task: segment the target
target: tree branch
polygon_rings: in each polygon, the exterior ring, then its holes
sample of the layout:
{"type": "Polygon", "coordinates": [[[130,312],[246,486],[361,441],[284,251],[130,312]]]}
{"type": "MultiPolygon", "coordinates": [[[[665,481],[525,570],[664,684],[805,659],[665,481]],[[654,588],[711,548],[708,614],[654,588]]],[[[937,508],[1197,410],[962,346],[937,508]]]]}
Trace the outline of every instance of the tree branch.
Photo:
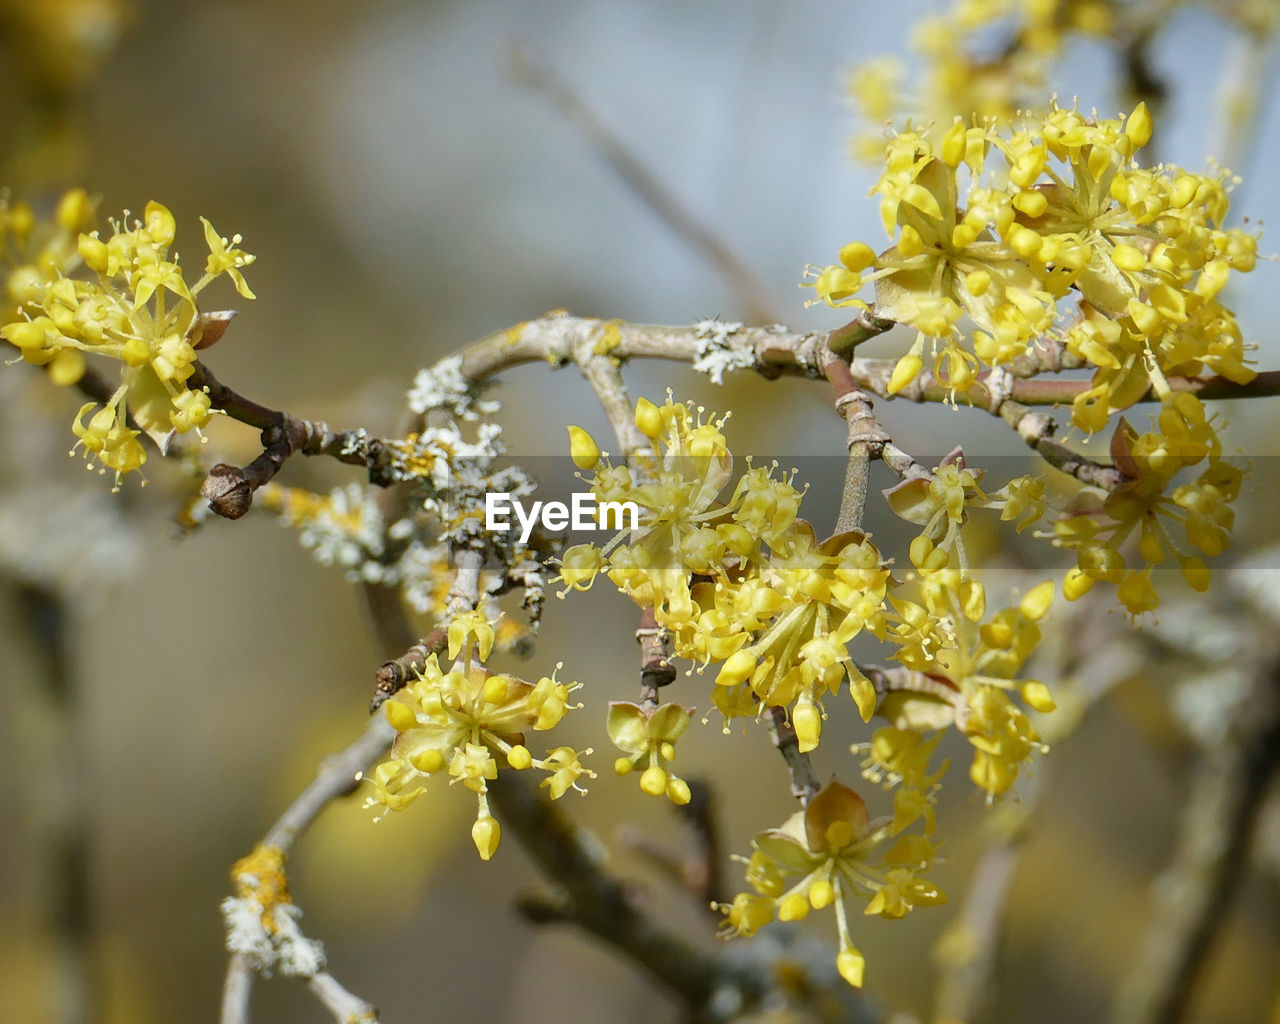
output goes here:
{"type": "Polygon", "coordinates": [[[338,432],[322,421],[306,420],[286,412],[270,409],[244,397],[217,379],[205,363],[197,362],[186,386],[191,390],[207,390],[212,408],[222,410],[231,418],[261,430],[264,453],[242,469],[221,463],[212,467],[200,491],[216,515],[231,519],[241,518],[251,506],[253,493],[279,473],[287,459],[294,454],[329,456],[347,464],[365,466],[371,482],[381,485],[390,484],[383,441],[367,436],[363,430],[338,432]]]}
{"type": "Polygon", "coordinates": [[[562,899],[557,902],[559,919],[579,926],[627,957],[690,1007],[705,1007],[719,990],[730,988],[751,1003],[767,988],[768,979],[757,972],[736,969],[725,958],[706,953],[664,927],[640,905],[627,888],[605,870],[600,846],[518,773],[502,773],[489,786],[492,798],[532,859],[562,890],[562,899]]]}
{"type": "Polygon", "coordinates": [[[261,844],[277,848],[286,853],[332,799],[351,794],[356,788],[361,774],[387,750],[395,734],[393,728],[383,718],[373,718],[357,739],[344,749],[324,759],[314,779],[290,805],[263,838],[261,844]]]}
{"type": "MultiPolygon", "coordinates": [[[[267,833],[260,845],[278,850],[284,856],[301,835],[332,800],[354,791],[360,775],[387,749],[395,731],[383,717],[373,719],[361,735],[346,748],[322,762],[315,778],[289,806],[267,833]]],[[[243,952],[234,952],[230,958],[223,989],[220,1024],[248,1024],[253,968],[248,957],[243,952]]],[[[377,1020],[376,1012],[371,1005],[351,995],[322,970],[309,976],[309,986],[340,1022],[377,1020]],[[358,1005],[361,1016],[351,1016],[351,1008],[358,1005]]]]}
{"type": "Polygon", "coordinates": [[[890,441],[889,435],[873,414],[871,402],[852,378],[848,363],[832,352],[823,365],[824,372],[836,393],[835,408],[848,425],[848,457],[840,507],[835,528],[835,534],[861,529],[869,487],[870,461],[882,455],[885,444],[890,441]]]}
{"type": "Polygon", "coordinates": [[[792,795],[806,807],[822,788],[813,771],[812,764],[808,754],[800,751],[797,735],[787,717],[786,707],[771,706],[765,709],[765,717],[773,743],[781,754],[790,772],[792,795]]]}
{"type": "MultiPolygon", "coordinates": [[[[617,344],[608,351],[614,359],[653,358],[692,363],[714,348],[722,352],[725,365],[755,371],[767,377],[790,374],[816,378],[823,375],[823,356],[833,332],[795,332],[779,325],[760,327],[726,324],[713,337],[696,325],[690,327],[617,323],[617,344]]],[[[471,381],[481,384],[507,369],[533,362],[545,362],[557,367],[573,360],[576,347],[598,338],[610,321],[572,316],[564,313],[527,321],[471,343],[461,350],[462,372],[471,381]]],[[[1089,380],[1025,379],[1031,375],[1084,365],[1049,344],[1033,343],[1027,354],[1005,368],[1015,379],[1007,397],[1029,406],[1067,404],[1091,386],[1089,380]]],[[[888,384],[897,360],[854,358],[849,365],[852,379],[861,389],[882,397],[942,403],[950,400],[951,389],[926,372],[896,396],[889,395],[888,384]]],[[[1249,384],[1236,384],[1220,376],[1201,378],[1168,378],[1173,391],[1187,391],[1207,400],[1280,396],[1280,370],[1261,372],[1249,384]]],[[[986,383],[992,371],[980,372],[969,396],[975,404],[989,405],[992,397],[986,383]]],[[[848,331],[858,338],[866,328],[857,320],[833,333],[848,331]]],[[[1158,400],[1150,388],[1140,399],[1141,403],[1158,400]]]]}

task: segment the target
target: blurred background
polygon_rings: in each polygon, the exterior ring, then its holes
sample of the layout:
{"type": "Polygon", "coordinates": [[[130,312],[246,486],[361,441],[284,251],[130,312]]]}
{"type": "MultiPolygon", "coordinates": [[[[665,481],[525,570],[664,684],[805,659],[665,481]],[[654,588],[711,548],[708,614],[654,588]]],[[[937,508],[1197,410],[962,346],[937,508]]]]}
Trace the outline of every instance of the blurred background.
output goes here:
{"type": "MultiPolygon", "coordinates": [[[[334,424],[392,432],[414,371],[469,341],[551,309],[658,324],[748,317],[743,296],[608,168],[565,111],[511,72],[509,48],[519,45],[562,78],[761,282],[753,303],[797,330],[839,325],[840,312],[806,306],[798,285],[807,262],[827,263],[847,240],[881,238],[871,171],[849,159],[855,123],[843,75],[872,52],[906,52],[910,22],[933,5],[771,0],[348,2],[1,0],[0,169],[13,192],[46,202],[74,183],[100,195],[103,217],[160,199],[178,216],[178,251],[201,252],[198,215],[245,237],[257,301],[213,295],[242,314],[208,361],[220,378],[263,403],[334,424]]],[[[218,903],[229,890],[228,869],[260,836],[325,755],[361,730],[375,669],[389,655],[370,641],[358,593],[264,515],[174,539],[177,477],[154,465],[152,487],[116,495],[65,455],[76,399],[21,365],[0,369],[0,778],[0,1022],[70,1021],[47,907],[79,906],[91,956],[91,1020],[111,1024],[214,1020],[226,961],[218,903]],[[84,855],[86,890],[58,903],[67,877],[50,836],[84,855]],[[74,700],[49,693],[50,678],[73,680],[74,700]]],[[[469,840],[470,797],[441,785],[407,812],[373,825],[358,797],[333,805],[296,849],[290,872],[307,933],[325,942],[333,973],[395,1021],[675,1021],[675,1010],[643,977],[573,933],[524,924],[511,902],[539,882],[513,841],[484,866],[469,840]]],[[[1079,1021],[1101,1016],[1146,929],[1153,880],[1168,860],[1195,760],[1152,671],[1126,670],[1111,695],[1055,753],[1012,893],[996,973],[1003,1020],[1079,1021]]],[[[845,434],[822,386],[732,377],[721,389],[682,367],[632,365],[632,393],[687,398],[734,412],[729,439],[737,452],[837,457],[845,434]]],[[[625,599],[601,592],[550,606],[532,673],[564,660],[564,675],[588,684],[564,742],[595,743],[601,768],[605,702],[634,697],[634,610],[625,599]]],[[[1201,7],[1174,5],[1153,45],[1153,64],[1175,83],[1162,122],[1161,157],[1199,169],[1220,135],[1220,81],[1240,58],[1238,29],[1201,7]]],[[[1262,1021],[1276,993],[1276,876],[1249,875],[1188,1020],[1262,1021]]],[[[723,737],[714,723],[681,744],[683,772],[735,780],[717,789],[728,850],[792,812],[784,769],[758,728],[723,737]]],[[[956,905],[894,921],[856,921],[872,998],[927,1019],[934,998],[933,950],[956,905]]],[[[579,374],[535,366],[508,373],[496,394],[515,455],[562,453],[566,421],[606,429],[579,374]]],[[[1274,402],[1226,410],[1254,467],[1252,500],[1242,501],[1236,559],[1276,537],[1265,509],[1277,499],[1274,402]]],[[[673,850],[689,842],[670,809],[606,770],[572,810],[608,838],[626,821],[673,850]]],[[[888,407],[883,416],[903,448],[940,454],[964,431],[970,455],[1017,453],[1007,429],[962,411],[888,407]]],[[[983,801],[964,784],[962,749],[939,813],[949,855],[936,880],[959,897],[985,848],[983,801]]],[[[1280,111],[1266,77],[1238,200],[1257,222],[1275,214],[1280,111]]],[[[1099,42],[1074,44],[1054,76],[1058,94],[1108,114],[1119,110],[1116,55],[1099,42]]],[[[1280,361],[1268,308],[1277,271],[1263,262],[1233,300],[1266,368],[1280,361]]],[[[614,864],[709,942],[709,919],[673,894],[641,855],[618,843],[614,864]]],[[[304,1022],[327,1017],[298,981],[270,981],[256,986],[257,1019],[304,1022]]],[[[250,458],[257,436],[237,423],[213,423],[210,450],[231,463],[250,458]]],[[[282,480],[322,489],[354,478],[340,467],[293,461],[282,480]]],[[[866,737],[843,705],[828,728],[849,741],[866,737]]],[[[839,741],[824,745],[819,772],[836,772],[839,741]]]]}

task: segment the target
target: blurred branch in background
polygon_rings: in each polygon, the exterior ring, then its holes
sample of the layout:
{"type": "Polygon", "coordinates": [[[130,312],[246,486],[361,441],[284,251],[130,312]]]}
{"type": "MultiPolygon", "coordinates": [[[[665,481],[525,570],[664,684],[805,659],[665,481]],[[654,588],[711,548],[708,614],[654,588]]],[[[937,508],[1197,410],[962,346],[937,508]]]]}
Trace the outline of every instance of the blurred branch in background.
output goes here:
{"type": "Polygon", "coordinates": [[[542,94],[573,124],[587,143],[660,220],[722,276],[742,304],[743,315],[750,323],[762,325],[781,321],[766,284],[732,250],[716,232],[680,201],[660,178],[651,171],[619,134],[614,132],[597,112],[547,64],[524,47],[512,44],[507,49],[508,67],[517,81],[542,94]]]}
{"type": "Polygon", "coordinates": [[[47,929],[53,944],[53,1020],[60,1024],[92,1024],[99,1019],[101,1000],[94,958],[88,855],[90,834],[89,792],[66,766],[69,752],[82,749],[79,694],[69,646],[71,630],[68,604],[58,589],[25,582],[14,587],[36,667],[22,691],[27,706],[18,713],[22,770],[28,777],[15,788],[26,796],[28,839],[37,876],[34,887],[39,925],[47,929]]]}
{"type": "Polygon", "coordinates": [[[1173,695],[1175,713],[1199,751],[1172,861],[1154,886],[1151,924],[1128,977],[1117,996],[1112,1018],[1115,1024],[1174,1024],[1191,1018],[1196,992],[1247,868],[1259,812],[1280,767],[1280,648],[1275,639],[1280,620],[1280,594],[1277,590],[1278,550],[1272,547],[1232,573],[1232,605],[1208,616],[1203,608],[1185,610],[1184,619],[1196,618],[1197,626],[1189,632],[1165,629],[1137,635],[1178,666],[1170,674],[1182,678],[1173,695]],[[1205,657],[1215,647],[1219,658],[1205,657]]]}
{"type": "Polygon", "coordinates": [[[1267,35],[1244,34],[1231,41],[1232,50],[1224,61],[1218,97],[1224,108],[1224,115],[1215,122],[1207,151],[1215,155],[1225,168],[1240,177],[1232,200],[1243,209],[1253,197],[1251,193],[1255,177],[1265,181],[1266,174],[1257,174],[1262,141],[1266,135],[1261,128],[1269,111],[1280,66],[1280,37],[1272,33],[1267,35]]]}
{"type": "Polygon", "coordinates": [[[332,975],[325,971],[322,947],[298,932],[296,920],[299,915],[289,896],[283,865],[292,846],[331,801],[354,791],[362,772],[386,751],[395,732],[383,717],[374,718],[355,742],[324,761],[316,776],[273,825],[254,852],[237,863],[232,872],[238,895],[223,902],[229,930],[228,947],[232,951],[223,988],[220,1024],[247,1024],[254,971],[269,975],[273,971],[305,978],[310,989],[340,1024],[359,1024],[378,1020],[376,1008],[346,990],[332,975]]]}
{"type": "MultiPolygon", "coordinates": [[[[935,958],[939,971],[933,1018],[934,1024],[969,1024],[994,1018],[1002,1001],[996,975],[1009,898],[1026,843],[1035,830],[1045,796],[1050,792],[1055,759],[1046,758],[1019,788],[1019,802],[1001,805],[982,826],[989,844],[974,871],[958,915],[936,945],[935,958]]],[[[1089,602],[1073,609],[1069,620],[1053,635],[1056,648],[1059,709],[1041,722],[1042,737],[1056,753],[1069,744],[1097,703],[1141,667],[1141,653],[1129,637],[1110,634],[1099,603],[1089,602]]]]}

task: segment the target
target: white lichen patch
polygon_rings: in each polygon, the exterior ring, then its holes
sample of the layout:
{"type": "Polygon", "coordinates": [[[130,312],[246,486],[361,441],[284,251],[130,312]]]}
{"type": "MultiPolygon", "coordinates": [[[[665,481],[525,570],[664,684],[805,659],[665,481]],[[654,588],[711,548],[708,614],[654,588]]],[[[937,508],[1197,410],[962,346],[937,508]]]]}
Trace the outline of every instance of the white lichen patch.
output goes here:
{"type": "Polygon", "coordinates": [[[736,369],[749,369],[755,365],[755,355],[751,348],[741,343],[734,344],[745,328],[741,322],[726,322],[714,319],[699,321],[694,328],[698,342],[697,355],[693,363],[693,369],[707,374],[714,383],[722,384],[725,371],[736,369]]]}
{"type": "Polygon", "coordinates": [[[497,412],[501,406],[497,401],[479,399],[477,387],[462,373],[462,359],[460,354],[453,354],[440,360],[432,366],[419,371],[407,395],[408,406],[413,412],[421,414],[436,410],[446,410],[459,419],[471,421],[497,412]]]}

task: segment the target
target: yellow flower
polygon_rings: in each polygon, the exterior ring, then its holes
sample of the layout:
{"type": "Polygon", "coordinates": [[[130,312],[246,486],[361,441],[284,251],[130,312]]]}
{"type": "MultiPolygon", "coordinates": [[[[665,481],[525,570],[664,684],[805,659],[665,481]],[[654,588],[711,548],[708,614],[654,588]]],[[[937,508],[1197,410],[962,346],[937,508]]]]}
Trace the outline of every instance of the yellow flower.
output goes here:
{"type": "Polygon", "coordinates": [[[18,348],[26,362],[49,366],[51,377],[61,383],[74,383],[83,371],[86,357],[103,357],[120,362],[120,384],[91,423],[115,422],[115,434],[75,429],[86,455],[114,473],[116,488],[124,476],[141,468],[146,458],[127,423],[131,420],[164,450],[172,433],[198,432],[208,420],[211,406],[207,394],[193,393],[184,385],[194,371],[198,346],[208,342],[194,297],[218,275],[226,273],[245,297],[252,297],[238,269],[252,261],[250,254],[228,249],[205,222],[212,253],[207,274],[189,287],[170,248],[177,230],[173,214],[160,203],[148,202],[141,219],[113,225],[112,237],[104,240],[97,231],[79,233],[89,228],[93,210],[82,192],[72,192],[60,204],[56,228],[45,228],[40,248],[31,244],[34,228],[24,226],[22,210],[0,207],[0,235],[17,236],[20,257],[32,261],[8,269],[8,290],[17,305],[5,310],[0,335],[18,348]],[[94,276],[88,280],[70,276],[82,266],[94,276]]]}
{"type": "Polygon", "coordinates": [[[1107,496],[1081,491],[1066,515],[1054,524],[1054,543],[1077,551],[1077,570],[1065,591],[1070,599],[1078,598],[1100,579],[1117,585],[1117,595],[1131,615],[1138,616],[1159,607],[1149,568],[1174,558],[1186,579],[1197,591],[1207,588],[1210,574],[1201,557],[1188,547],[1210,556],[1222,554],[1229,542],[1234,519],[1232,504],[1241,492],[1242,472],[1222,458],[1213,422],[1195,395],[1169,393],[1156,423],[1162,429],[1139,435],[1122,417],[1110,444],[1113,458],[1125,481],[1107,496]],[[1130,557],[1120,550],[1136,534],[1138,555],[1147,568],[1136,571],[1129,569],[1130,557]],[[1204,465],[1193,481],[1172,488],[1173,481],[1184,469],[1204,465]]]}
{"type": "MultiPolygon", "coordinates": [[[[573,688],[547,676],[534,683],[509,675],[490,673],[475,662],[443,671],[435,654],[425,664],[421,675],[384,704],[384,712],[397,734],[388,757],[371,772],[374,791],[365,806],[381,805],[387,811],[404,809],[426,790],[423,781],[443,770],[477,795],[478,813],[471,835],[481,857],[487,861],[497,849],[501,831],[488,810],[487,786],[504,766],[517,771],[533,768],[549,773],[544,783],[558,799],[584,775],[594,778],[594,773],[583,767],[576,751],[558,746],[542,759],[534,758],[525,745],[525,731],[549,729],[559,722],[569,707],[567,697],[573,688]]],[[[461,647],[467,636],[487,628],[491,638],[492,626],[472,612],[458,618],[464,625],[450,635],[461,647]]]]}
{"type": "Polygon", "coordinates": [[[240,269],[254,262],[257,257],[233,246],[238,246],[243,240],[239,234],[233,235],[230,240],[220,236],[207,219],[202,217],[205,239],[210,252],[206,265],[206,274],[211,278],[225,273],[233,282],[239,294],[248,299],[255,298],[240,269]]]}
{"type": "Polygon", "coordinates": [[[689,803],[691,796],[689,785],[672,771],[671,766],[676,754],[675,745],[688,728],[693,709],[670,702],[650,712],[635,704],[624,702],[610,702],[607,729],[610,740],[625,754],[614,762],[615,772],[620,775],[628,774],[642,763],[647,765],[641,776],[641,789],[651,795],[665,795],[674,803],[680,805],[689,803]]]}
{"type": "Polygon", "coordinates": [[[935,905],[946,901],[940,890],[919,876],[934,859],[933,843],[921,835],[902,836],[879,858],[873,859],[874,850],[894,836],[888,821],[869,819],[865,801],[853,790],[833,781],[811,800],[807,808],[792,815],[782,827],[757,834],[746,878],[757,893],[739,893],[731,903],[717,906],[727,916],[722,934],[750,935],[770,920],[800,920],[812,909],[821,910],[831,906],[835,909],[839,939],[838,969],[849,985],[861,986],[865,964],[850,939],[847,901],[856,897],[867,901],[866,914],[900,918],[915,906],[935,905]]]}
{"type": "Polygon", "coordinates": [[[1235,315],[1216,299],[1234,272],[1248,272],[1256,263],[1257,238],[1241,229],[1222,227],[1229,208],[1226,173],[1197,174],[1172,166],[1142,168],[1135,156],[1154,131],[1150,112],[1141,103],[1127,119],[1097,119],[1060,107],[1003,132],[991,121],[954,121],[938,146],[921,130],[903,130],[884,147],[884,172],[874,189],[893,245],[877,256],[860,241],[841,248],[839,263],[807,270],[821,302],[869,309],[879,318],[910,325],[919,332],[913,345],[899,360],[886,388],[892,394],[907,388],[926,365],[925,344],[932,346],[934,378],[955,394],[967,391],[984,365],[996,367],[1023,356],[1030,340],[1046,335],[1059,316],[1058,302],[1071,299],[1080,309],[1061,331],[1068,353],[1096,368],[1092,386],[1073,401],[1073,422],[1090,433],[1102,428],[1111,414],[1130,406],[1166,377],[1216,373],[1242,384],[1254,377],[1235,315]],[[968,186],[962,197],[956,175],[961,163],[968,167],[968,186]],[[965,345],[960,322],[966,314],[973,325],[971,344],[965,345]],[[873,284],[876,302],[870,306],[858,293],[873,284]]]}

